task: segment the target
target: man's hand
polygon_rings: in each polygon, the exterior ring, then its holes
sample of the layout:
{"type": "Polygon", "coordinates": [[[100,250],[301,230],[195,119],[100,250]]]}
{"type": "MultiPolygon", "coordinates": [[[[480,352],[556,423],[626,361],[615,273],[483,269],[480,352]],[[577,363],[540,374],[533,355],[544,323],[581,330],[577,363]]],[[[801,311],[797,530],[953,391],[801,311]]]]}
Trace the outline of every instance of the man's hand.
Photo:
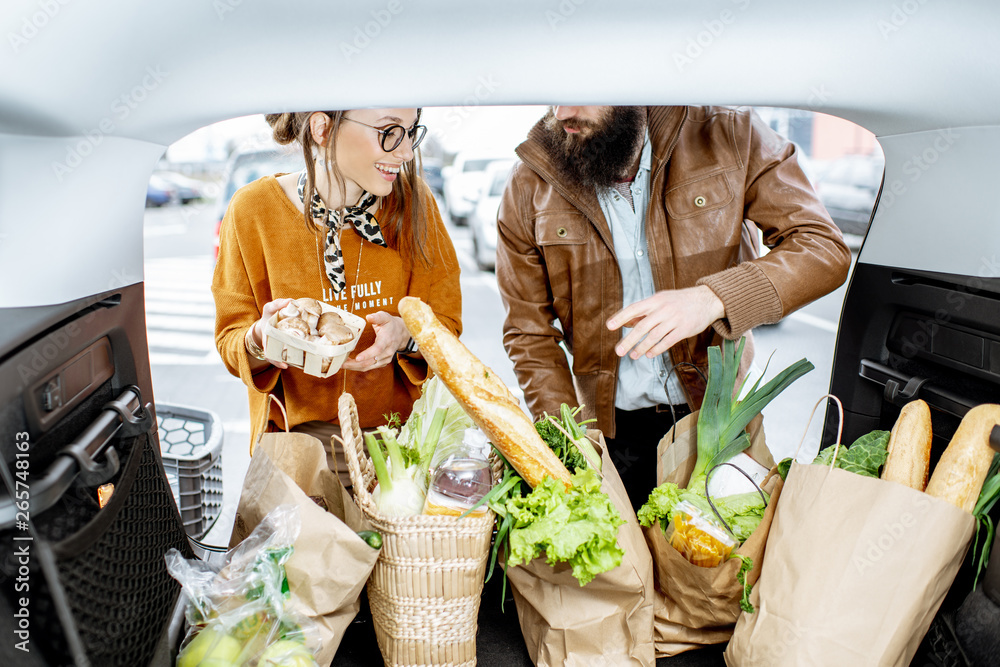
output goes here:
{"type": "Polygon", "coordinates": [[[680,341],[700,333],[717,320],[725,316],[724,304],[709,287],[702,285],[692,288],[661,291],[648,298],[625,307],[607,321],[607,327],[613,331],[623,327],[632,329],[616,347],[616,352],[620,357],[630,353],[631,359],[637,359],[642,355],[652,358],[661,354],[680,341]]]}

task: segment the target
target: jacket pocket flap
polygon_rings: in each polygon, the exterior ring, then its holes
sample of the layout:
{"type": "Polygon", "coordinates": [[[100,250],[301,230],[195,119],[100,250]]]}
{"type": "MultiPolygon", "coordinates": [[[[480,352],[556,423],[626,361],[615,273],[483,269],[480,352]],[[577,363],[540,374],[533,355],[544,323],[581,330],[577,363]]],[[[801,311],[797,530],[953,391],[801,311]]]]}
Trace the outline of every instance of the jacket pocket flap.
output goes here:
{"type": "Polygon", "coordinates": [[[734,197],[726,173],[723,172],[675,187],[666,193],[665,202],[668,213],[672,219],[683,219],[721,208],[732,202],[734,197]]]}
{"type": "Polygon", "coordinates": [[[582,244],[586,242],[590,222],[584,216],[574,211],[557,211],[537,213],[535,221],[535,231],[536,241],[540,246],[582,244]]]}

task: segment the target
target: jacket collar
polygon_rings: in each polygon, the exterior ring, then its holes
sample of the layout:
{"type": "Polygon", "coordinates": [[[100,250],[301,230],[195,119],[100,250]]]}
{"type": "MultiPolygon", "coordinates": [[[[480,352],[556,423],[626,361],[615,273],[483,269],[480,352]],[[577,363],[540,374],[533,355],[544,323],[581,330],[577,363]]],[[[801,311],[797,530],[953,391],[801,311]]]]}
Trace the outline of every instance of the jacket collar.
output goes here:
{"type": "MultiPolygon", "coordinates": [[[[611,233],[594,189],[560,178],[559,171],[550,155],[546,152],[541,137],[545,130],[542,119],[529,132],[526,140],[516,148],[515,152],[523,162],[593,223],[609,247],[613,248],[611,233]]],[[[652,149],[652,161],[651,172],[655,175],[668,160],[688,111],[688,107],[647,107],[647,127],[652,149]]]]}

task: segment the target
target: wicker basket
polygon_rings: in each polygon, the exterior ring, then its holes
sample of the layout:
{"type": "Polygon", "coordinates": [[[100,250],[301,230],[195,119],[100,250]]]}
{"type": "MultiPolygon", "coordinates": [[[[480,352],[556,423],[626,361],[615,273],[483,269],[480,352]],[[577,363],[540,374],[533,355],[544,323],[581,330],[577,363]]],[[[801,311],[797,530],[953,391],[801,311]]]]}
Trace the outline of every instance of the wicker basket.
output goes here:
{"type": "Polygon", "coordinates": [[[478,614],[494,520],[491,510],[483,516],[469,516],[461,519],[451,516],[386,517],[378,512],[370,493],[376,482],[374,470],[363,443],[355,401],[350,394],[343,394],[338,405],[346,458],[356,501],[374,529],[383,535],[383,546],[367,587],[377,640],[385,663],[392,666],[475,665],[478,614]]]}

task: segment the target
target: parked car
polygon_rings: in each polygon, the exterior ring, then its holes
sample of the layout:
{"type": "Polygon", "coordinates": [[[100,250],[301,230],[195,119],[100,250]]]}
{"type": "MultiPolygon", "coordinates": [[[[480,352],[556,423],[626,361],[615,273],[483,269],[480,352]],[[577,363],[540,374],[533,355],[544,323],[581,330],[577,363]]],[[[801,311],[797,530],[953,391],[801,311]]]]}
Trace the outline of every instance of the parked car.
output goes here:
{"type": "MultiPolygon", "coordinates": [[[[839,325],[830,390],[844,400],[843,442],[892,425],[904,401],[919,396],[932,407],[935,460],[970,406],[1000,401],[1000,211],[993,201],[1000,139],[1000,80],[987,74],[1000,66],[995,40],[1000,13],[997,3],[842,2],[645,3],[626,16],[614,3],[509,4],[444,1],[396,19],[382,0],[346,3],[258,2],[174,3],[169,11],[125,0],[72,4],[21,0],[3,5],[9,48],[0,51],[0,423],[0,459],[9,467],[30,467],[29,515],[35,534],[15,525],[12,493],[0,493],[0,657],[19,667],[74,664],[171,665],[179,638],[178,587],[163,568],[169,547],[192,553],[160,459],[144,312],[142,216],[147,181],[167,145],[210,122],[255,112],[386,104],[454,105],[553,103],[780,104],[830,113],[864,125],[876,135],[885,154],[885,173],[867,234],[854,268],[839,325]],[[30,549],[30,597],[15,595],[15,543],[30,549]],[[641,67],[624,61],[609,74],[608,44],[623,46],[612,27],[627,28],[626,54],[641,57],[641,67]],[[116,486],[108,506],[99,508],[96,488],[110,480],[116,486]],[[30,653],[16,648],[22,631],[30,653]]],[[[529,665],[510,599],[501,615],[499,594],[481,605],[479,651],[483,664],[529,665]]],[[[370,625],[354,624],[340,645],[335,665],[382,664],[370,625]]],[[[927,654],[947,647],[950,664],[966,664],[946,623],[913,665],[945,664],[927,654]]],[[[965,565],[938,617],[951,616],[973,586],[965,565]]],[[[718,649],[705,649],[662,662],[671,666],[720,665],[718,649]]],[[[985,613],[972,636],[993,644],[1000,632],[985,613]]],[[[465,193],[448,193],[449,207],[472,214],[465,193]]],[[[684,219],[689,225],[711,216],[709,211],[684,219]]],[[[879,622],[857,609],[858,624],[879,622]]]]}
{"type": "Polygon", "coordinates": [[[286,147],[274,145],[267,147],[240,150],[231,155],[226,167],[222,192],[217,202],[215,231],[213,246],[213,255],[217,260],[219,248],[219,231],[224,215],[233,196],[238,189],[264,176],[280,173],[289,173],[302,170],[304,167],[301,153],[286,147]]]}
{"type": "Polygon", "coordinates": [[[486,169],[490,163],[500,158],[495,155],[487,155],[464,153],[459,153],[451,165],[443,169],[445,202],[452,221],[459,226],[465,226],[482,192],[486,176],[486,169]]]}
{"type": "Polygon", "coordinates": [[[490,163],[485,171],[485,185],[470,217],[469,222],[473,243],[473,253],[476,264],[482,270],[495,270],[497,239],[497,215],[502,194],[514,164],[514,160],[499,160],[490,163]]]}
{"type": "Polygon", "coordinates": [[[426,182],[433,192],[443,197],[444,191],[444,179],[442,173],[443,166],[439,158],[422,157],[423,177],[426,182]]]}
{"type": "Polygon", "coordinates": [[[880,152],[866,155],[847,155],[830,162],[822,172],[815,185],[818,194],[837,225],[845,233],[864,236],[867,229],[881,185],[885,165],[885,161],[880,152]]]}
{"type": "Polygon", "coordinates": [[[175,186],[163,177],[157,174],[152,174],[149,179],[147,186],[146,199],[146,207],[160,207],[178,200],[178,192],[175,186]]]}
{"type": "Polygon", "coordinates": [[[155,175],[172,186],[176,191],[176,197],[179,202],[184,205],[207,198],[206,197],[206,183],[175,172],[156,172],[155,175]]]}

